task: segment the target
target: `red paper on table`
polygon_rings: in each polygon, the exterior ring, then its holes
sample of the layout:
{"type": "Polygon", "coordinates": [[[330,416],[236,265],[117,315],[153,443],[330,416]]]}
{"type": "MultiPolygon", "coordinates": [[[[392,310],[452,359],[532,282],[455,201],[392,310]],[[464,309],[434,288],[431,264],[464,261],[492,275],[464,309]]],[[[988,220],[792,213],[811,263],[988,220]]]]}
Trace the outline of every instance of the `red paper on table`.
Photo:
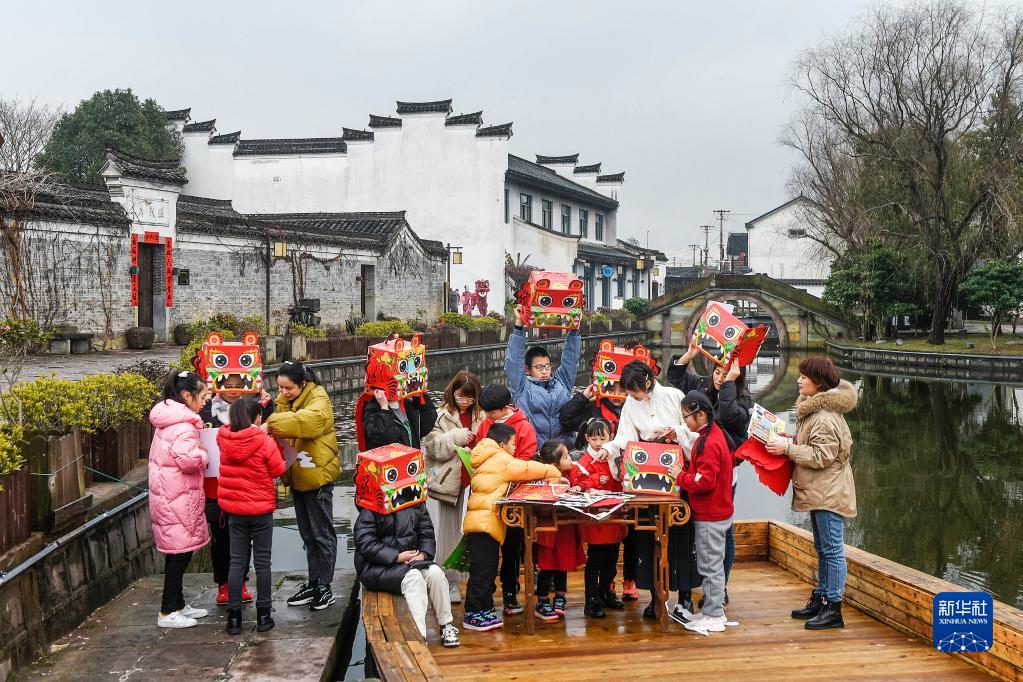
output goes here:
{"type": "Polygon", "coordinates": [[[557,501],[560,494],[566,492],[569,487],[567,484],[555,483],[544,481],[513,484],[512,490],[507,494],[507,499],[537,502],[547,502],[552,503],[557,501]]]}
{"type": "Polygon", "coordinates": [[[738,457],[750,461],[758,475],[759,480],[776,494],[780,496],[785,494],[789,486],[794,468],[794,464],[786,455],[775,455],[767,451],[763,443],[754,438],[750,438],[739,447],[734,454],[738,457]]]}

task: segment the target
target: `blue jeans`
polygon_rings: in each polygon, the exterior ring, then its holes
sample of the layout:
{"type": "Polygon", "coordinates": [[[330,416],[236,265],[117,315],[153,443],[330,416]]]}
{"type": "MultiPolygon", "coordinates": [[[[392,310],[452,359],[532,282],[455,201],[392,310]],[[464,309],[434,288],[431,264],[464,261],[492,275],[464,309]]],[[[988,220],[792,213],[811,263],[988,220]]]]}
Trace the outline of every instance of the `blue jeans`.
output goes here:
{"type": "Polygon", "coordinates": [[[847,571],[844,543],[844,518],[837,513],[825,510],[815,510],[810,513],[814,545],[818,556],[818,580],[815,592],[822,595],[830,602],[840,602],[844,593],[847,571]]]}

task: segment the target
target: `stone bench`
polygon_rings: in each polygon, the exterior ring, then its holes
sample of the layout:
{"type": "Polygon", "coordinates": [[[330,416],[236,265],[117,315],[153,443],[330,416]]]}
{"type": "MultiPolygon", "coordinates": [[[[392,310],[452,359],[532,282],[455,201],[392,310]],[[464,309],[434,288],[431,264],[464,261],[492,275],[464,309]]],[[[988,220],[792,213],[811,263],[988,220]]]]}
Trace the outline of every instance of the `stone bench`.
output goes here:
{"type": "Polygon", "coordinates": [[[49,347],[49,353],[65,355],[72,354],[84,354],[90,352],[92,348],[92,340],[95,334],[76,332],[58,332],[52,337],[49,347]]]}

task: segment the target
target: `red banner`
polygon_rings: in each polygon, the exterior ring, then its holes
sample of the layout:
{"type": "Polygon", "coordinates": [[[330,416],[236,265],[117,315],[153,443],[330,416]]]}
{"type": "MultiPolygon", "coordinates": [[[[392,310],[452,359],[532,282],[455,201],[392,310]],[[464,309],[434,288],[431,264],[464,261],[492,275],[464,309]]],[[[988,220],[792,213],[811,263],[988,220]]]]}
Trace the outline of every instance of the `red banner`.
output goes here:
{"type": "Polygon", "coordinates": [[[174,282],[173,267],[173,246],[171,237],[165,237],[165,298],[167,307],[173,307],[174,282]]]}
{"type": "Polygon", "coordinates": [[[134,308],[138,306],[139,283],[138,271],[138,233],[131,233],[130,252],[132,269],[131,280],[131,304],[134,308]]]}
{"type": "Polygon", "coordinates": [[[144,234],[144,239],[145,243],[160,244],[160,237],[159,232],[155,231],[146,231],[144,234]]]}

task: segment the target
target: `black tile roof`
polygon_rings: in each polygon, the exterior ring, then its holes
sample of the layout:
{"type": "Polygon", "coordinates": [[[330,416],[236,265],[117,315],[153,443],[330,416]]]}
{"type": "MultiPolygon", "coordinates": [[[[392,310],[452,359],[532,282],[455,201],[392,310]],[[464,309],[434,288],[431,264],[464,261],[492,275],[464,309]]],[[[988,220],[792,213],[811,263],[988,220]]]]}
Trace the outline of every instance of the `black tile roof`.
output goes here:
{"type": "Polygon", "coordinates": [[[240,140],[234,152],[234,156],[265,155],[331,154],[338,153],[345,153],[347,148],[343,138],[328,138],[265,139],[240,140]]]}
{"type": "Polygon", "coordinates": [[[621,172],[622,173],[599,175],[597,178],[597,183],[619,183],[623,182],[625,173],[621,172]]]}
{"type": "Polygon", "coordinates": [[[398,114],[427,113],[450,113],[452,109],[451,105],[452,99],[443,100],[428,102],[408,102],[396,101],[396,110],[398,114]]]}
{"type": "Polygon", "coordinates": [[[536,164],[577,164],[579,155],[577,152],[576,154],[561,156],[552,156],[536,155],[536,164]]]}
{"type": "Polygon", "coordinates": [[[105,186],[79,185],[55,181],[50,183],[35,194],[32,206],[17,213],[26,219],[45,220],[66,223],[75,223],[128,228],[132,223],[121,205],[111,200],[108,190],[105,186]]]}
{"type": "Polygon", "coordinates": [[[634,265],[637,259],[636,255],[625,250],[602,244],[589,243],[584,241],[580,241],[578,247],[578,258],[582,260],[592,261],[597,264],[611,264],[634,265]]]}
{"type": "Polygon", "coordinates": [[[374,140],[374,132],[369,131],[354,129],[343,127],[343,134],[341,139],[346,142],[351,141],[370,141],[374,140]]]}
{"type": "Polygon", "coordinates": [[[445,126],[462,125],[475,125],[479,126],[483,124],[482,111],[472,113],[462,114],[446,117],[445,126]]]}
{"type": "Polygon", "coordinates": [[[398,128],[402,127],[402,122],[400,118],[381,116],[370,114],[370,117],[368,127],[373,128],[398,128]]]}
{"type": "Polygon", "coordinates": [[[665,269],[666,277],[675,277],[687,279],[699,279],[700,275],[700,268],[693,266],[670,266],[665,269]]]}
{"type": "Polygon", "coordinates": [[[190,117],[190,108],[183,109],[166,111],[165,116],[168,121],[187,121],[190,117]]]}
{"type": "Polygon", "coordinates": [[[212,136],[209,140],[207,144],[234,144],[238,143],[240,139],[241,131],[237,131],[235,132],[212,136]]]}
{"type": "Polygon", "coordinates": [[[668,260],[664,253],[656,249],[644,247],[626,240],[618,239],[617,242],[618,246],[628,251],[642,255],[648,255],[654,258],[655,260],[665,262],[668,260]]]}
{"type": "Polygon", "coordinates": [[[447,257],[447,249],[442,242],[434,240],[420,239],[421,242],[428,253],[442,257],[447,257]]]}
{"type": "Polygon", "coordinates": [[[500,124],[479,128],[476,132],[476,137],[512,137],[512,121],[504,124],[500,124]]]}
{"type": "Polygon", "coordinates": [[[183,126],[182,132],[212,132],[215,127],[215,123],[216,119],[212,119],[207,121],[193,123],[189,123],[183,126]]]}
{"type": "Polygon", "coordinates": [[[252,214],[246,214],[248,218],[262,222],[272,221],[312,230],[359,237],[389,238],[392,234],[407,224],[404,210],[394,212],[360,212],[314,213],[252,214]]]}
{"type": "Polygon", "coordinates": [[[573,174],[600,173],[601,163],[597,162],[599,163],[589,165],[581,166],[576,166],[573,170],[573,174]]]}
{"type": "Polygon", "coordinates": [[[737,256],[748,253],[748,240],[749,236],[747,232],[729,232],[726,248],[726,254],[730,256],[737,256]]]}
{"type": "Polygon", "coordinates": [[[116,150],[107,150],[106,159],[117,166],[122,176],[132,178],[177,185],[183,185],[187,183],[185,170],[177,159],[162,161],[137,158],[116,150]]]}
{"type": "Polygon", "coordinates": [[[594,205],[608,209],[614,209],[618,207],[618,202],[590,189],[561,176],[554,171],[543,166],[509,154],[508,159],[508,169],[506,173],[506,179],[542,189],[546,189],[558,194],[570,196],[584,203],[594,205]]]}

